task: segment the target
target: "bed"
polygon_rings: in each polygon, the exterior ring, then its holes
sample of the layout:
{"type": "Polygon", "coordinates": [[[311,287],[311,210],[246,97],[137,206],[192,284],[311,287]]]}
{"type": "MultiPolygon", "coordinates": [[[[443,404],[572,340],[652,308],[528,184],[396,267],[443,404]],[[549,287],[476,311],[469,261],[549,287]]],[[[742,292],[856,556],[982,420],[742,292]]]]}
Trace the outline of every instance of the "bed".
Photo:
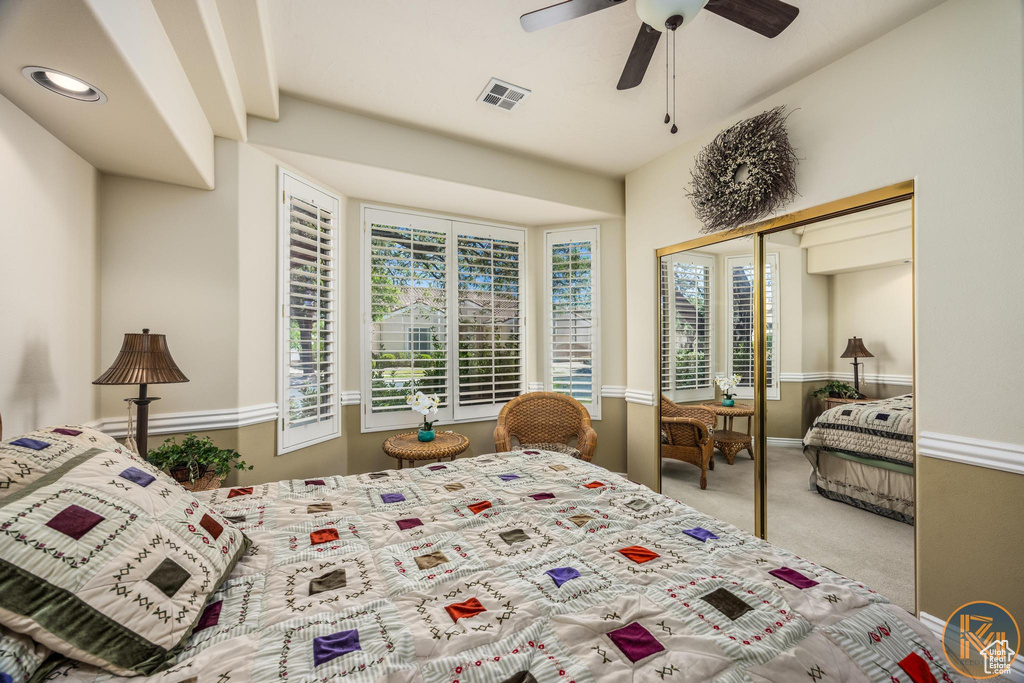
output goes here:
{"type": "Polygon", "coordinates": [[[241,530],[251,542],[221,587],[208,599],[193,632],[162,672],[148,678],[119,678],[71,659],[56,659],[45,666],[46,680],[73,682],[117,680],[180,682],[383,681],[398,683],[530,683],[602,681],[786,681],[805,680],[886,681],[958,680],[927,627],[868,587],[787,552],[594,465],[549,451],[528,451],[481,456],[411,469],[300,479],[223,489],[197,494],[222,523],[241,530]]]}
{"type": "Polygon", "coordinates": [[[914,416],[912,395],[908,394],[887,399],[846,404],[829,409],[818,416],[804,438],[804,452],[812,466],[810,485],[822,495],[908,524],[914,524],[915,501],[914,492],[914,416]]]}

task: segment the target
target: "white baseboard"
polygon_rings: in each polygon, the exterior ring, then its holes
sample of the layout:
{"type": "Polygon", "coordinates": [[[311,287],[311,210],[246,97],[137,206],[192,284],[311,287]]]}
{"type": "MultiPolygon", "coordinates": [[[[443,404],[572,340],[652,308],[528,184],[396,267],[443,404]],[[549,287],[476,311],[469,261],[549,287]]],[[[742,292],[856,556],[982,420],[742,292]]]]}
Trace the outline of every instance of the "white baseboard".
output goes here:
{"type": "Polygon", "coordinates": [[[921,432],[918,436],[918,452],[925,456],[1010,472],[1017,474],[1024,474],[1024,445],[997,442],[961,436],[931,432],[921,432]]]}
{"type": "MultiPolygon", "coordinates": [[[[268,403],[253,406],[190,412],[159,414],[151,415],[149,421],[149,434],[153,435],[237,428],[275,420],[279,417],[277,403],[268,403]]],[[[116,438],[122,438],[127,435],[128,419],[124,418],[103,418],[88,425],[116,438]]]]}
{"type": "Polygon", "coordinates": [[[803,448],[803,440],[800,438],[774,437],[767,437],[767,445],[771,446],[786,447],[792,447],[803,448]]]}
{"type": "MultiPolygon", "coordinates": [[[[935,616],[921,610],[918,618],[933,634],[940,644],[942,643],[943,633],[946,623],[943,619],[935,616]]],[[[1024,680],[1024,657],[1018,655],[1012,665],[1010,674],[1004,676],[1010,680],[1020,682],[1024,680]]]]}

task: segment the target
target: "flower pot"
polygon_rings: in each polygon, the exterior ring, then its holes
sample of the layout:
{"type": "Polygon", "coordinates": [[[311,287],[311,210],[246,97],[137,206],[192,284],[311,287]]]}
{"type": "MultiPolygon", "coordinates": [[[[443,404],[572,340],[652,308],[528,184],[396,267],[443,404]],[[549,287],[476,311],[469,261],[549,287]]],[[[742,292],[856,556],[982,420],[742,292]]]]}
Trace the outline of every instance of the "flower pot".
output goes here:
{"type": "Polygon", "coordinates": [[[421,429],[418,432],[418,440],[422,442],[429,442],[434,440],[436,434],[434,429],[427,430],[421,429]]]}
{"type": "MultiPolygon", "coordinates": [[[[169,468],[169,472],[176,482],[182,483],[189,482],[191,478],[190,475],[190,471],[188,466],[177,466],[169,468]]],[[[206,465],[199,465],[197,470],[195,479],[197,480],[201,478],[206,474],[208,469],[206,465]]]]}
{"type": "Polygon", "coordinates": [[[732,407],[736,404],[735,403],[734,399],[730,398],[723,398],[721,402],[721,405],[725,407],[732,407]]]}

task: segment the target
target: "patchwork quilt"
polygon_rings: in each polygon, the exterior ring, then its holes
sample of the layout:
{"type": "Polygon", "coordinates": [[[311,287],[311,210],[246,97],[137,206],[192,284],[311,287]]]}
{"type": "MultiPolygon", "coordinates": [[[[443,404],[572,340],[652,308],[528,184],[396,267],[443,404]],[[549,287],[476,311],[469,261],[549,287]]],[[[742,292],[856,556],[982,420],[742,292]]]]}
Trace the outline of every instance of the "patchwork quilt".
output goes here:
{"type": "MultiPolygon", "coordinates": [[[[958,681],[935,640],[921,623],[864,585],[774,547],[743,532],[591,464],[552,452],[528,450],[401,470],[294,480],[199,493],[204,502],[253,541],[222,587],[209,598],[190,638],[167,669],[145,680],[206,683],[254,682],[531,683],[745,681],[958,681]]],[[[71,682],[123,680],[76,661],[62,660],[51,666],[46,679],[71,682]]]]}
{"type": "Polygon", "coordinates": [[[841,405],[827,410],[817,417],[804,439],[804,450],[818,449],[835,451],[871,460],[914,466],[914,444],[913,403],[911,393],[893,398],[841,405]]]}

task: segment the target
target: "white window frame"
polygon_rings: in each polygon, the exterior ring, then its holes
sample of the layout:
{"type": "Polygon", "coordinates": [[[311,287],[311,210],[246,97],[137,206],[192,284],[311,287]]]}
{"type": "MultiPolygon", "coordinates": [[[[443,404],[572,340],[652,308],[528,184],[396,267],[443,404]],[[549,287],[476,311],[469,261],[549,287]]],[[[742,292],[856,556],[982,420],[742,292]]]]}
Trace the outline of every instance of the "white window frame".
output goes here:
{"type": "MultiPolygon", "coordinates": [[[[662,387],[662,392],[673,401],[681,403],[715,399],[715,366],[717,342],[716,310],[715,306],[717,281],[716,277],[715,256],[691,252],[684,252],[666,257],[664,263],[668,264],[671,279],[668,284],[671,303],[668,310],[663,312],[663,316],[667,317],[669,328],[669,357],[671,361],[671,373],[675,373],[675,357],[677,349],[675,327],[675,287],[674,266],[678,263],[688,263],[704,266],[708,268],[708,359],[708,370],[709,378],[708,387],[689,389],[676,389],[673,382],[669,387],[662,387]]],[[[659,361],[659,376],[663,377],[664,347],[659,361]]],[[[664,345],[664,328],[658,332],[664,345]]],[[[663,274],[659,273],[659,280],[663,274]]]]}
{"type": "MultiPolygon", "coordinates": [[[[776,252],[766,252],[765,257],[765,265],[773,269],[772,285],[772,309],[773,313],[772,328],[773,341],[770,353],[773,371],[771,385],[766,386],[766,400],[780,400],[780,355],[779,351],[780,327],[779,323],[780,301],[779,286],[780,276],[779,272],[780,254],[776,252]]],[[[726,375],[733,375],[733,300],[732,271],[734,266],[748,266],[753,268],[753,255],[738,255],[725,257],[725,280],[727,298],[726,315],[726,375]]],[[[754,399],[754,387],[736,387],[735,394],[736,398],[754,399]]],[[[754,287],[758,280],[754,279],[754,287]]]]}
{"type": "Polygon", "coordinates": [[[529,258],[528,229],[517,226],[461,218],[447,215],[363,202],[360,206],[360,222],[362,227],[360,287],[361,305],[361,333],[359,367],[362,397],[361,433],[393,430],[397,428],[415,428],[423,419],[410,410],[373,414],[370,409],[372,402],[370,356],[371,334],[371,291],[370,280],[371,234],[369,226],[375,211],[401,219],[407,225],[447,231],[446,254],[448,312],[446,330],[448,339],[447,382],[449,389],[449,406],[432,416],[438,426],[486,421],[496,417],[505,403],[476,406],[459,406],[458,357],[458,284],[457,257],[459,232],[484,237],[507,238],[513,234],[521,240],[520,277],[520,394],[527,391],[528,352],[530,347],[529,320],[530,290],[526,263],[529,258]]]}
{"type": "Polygon", "coordinates": [[[277,325],[277,385],[279,425],[276,453],[281,455],[339,437],[341,433],[341,380],[340,373],[343,357],[342,338],[337,309],[340,292],[340,278],[342,231],[341,201],[338,195],[282,167],[278,167],[278,190],[282,198],[278,214],[278,261],[277,265],[278,307],[281,312],[277,325]],[[335,229],[333,247],[334,281],[330,309],[334,327],[333,345],[334,349],[334,397],[332,418],[313,425],[291,428],[288,423],[289,413],[289,350],[290,258],[290,226],[289,193],[308,202],[333,212],[335,229]]]}
{"type": "Polygon", "coordinates": [[[543,325],[545,389],[550,392],[554,390],[552,354],[553,329],[552,325],[553,309],[553,296],[552,279],[553,275],[552,250],[555,245],[573,242],[592,241],[591,269],[592,287],[591,294],[593,318],[591,333],[592,375],[592,403],[586,407],[593,420],[600,420],[602,404],[601,377],[601,297],[600,293],[601,281],[601,268],[600,225],[585,226],[553,229],[544,231],[545,247],[544,264],[545,312],[543,325]]]}

